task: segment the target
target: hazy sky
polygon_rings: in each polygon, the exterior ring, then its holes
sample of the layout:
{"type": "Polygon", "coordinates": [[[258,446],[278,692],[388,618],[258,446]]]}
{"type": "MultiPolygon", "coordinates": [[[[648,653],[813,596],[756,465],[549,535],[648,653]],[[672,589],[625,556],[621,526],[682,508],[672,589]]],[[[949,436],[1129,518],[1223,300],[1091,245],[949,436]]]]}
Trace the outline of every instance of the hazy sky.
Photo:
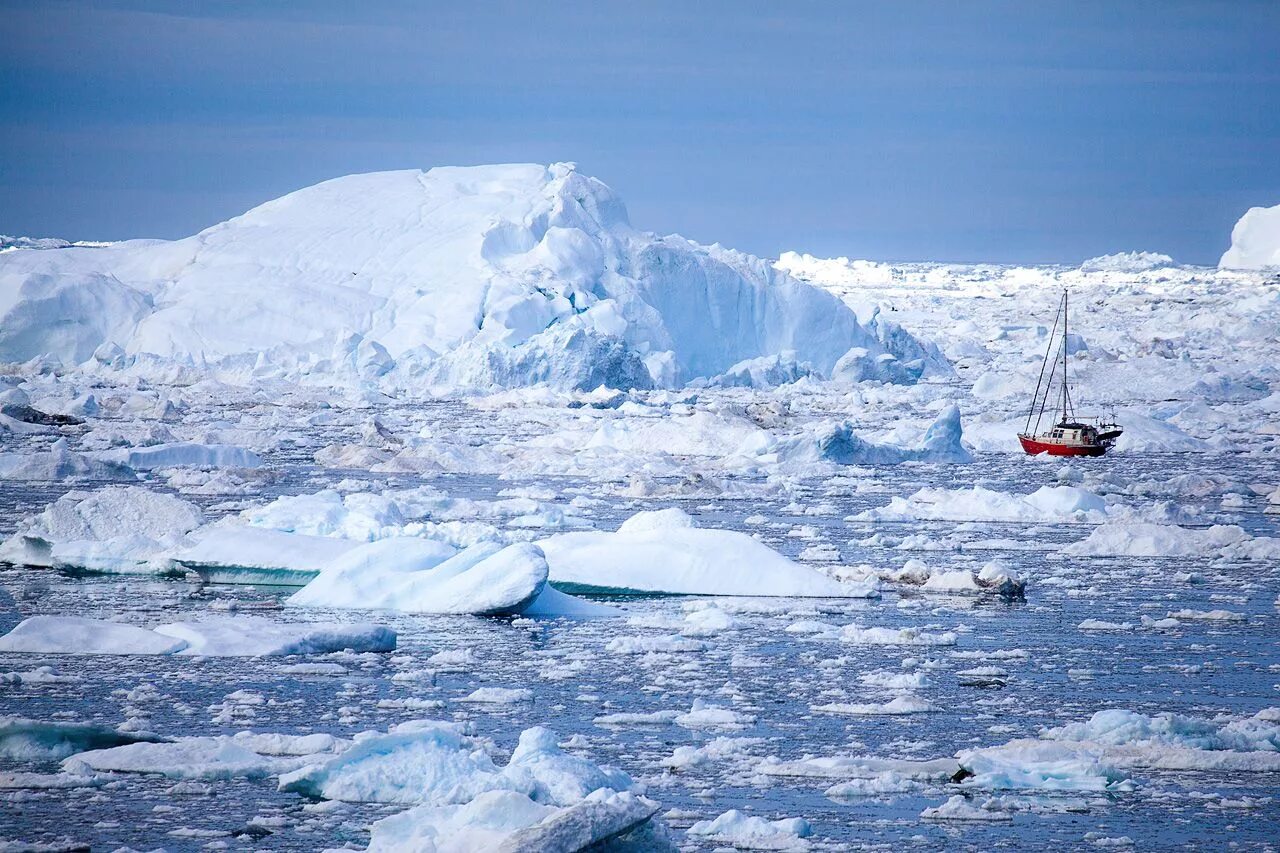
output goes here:
{"type": "Polygon", "coordinates": [[[0,233],[90,239],[184,236],[291,190],[347,173],[448,164],[572,160],[619,191],[636,226],[774,256],[785,249],[868,258],[1067,262],[1119,250],[1160,250],[1186,262],[1216,263],[1236,219],[1250,206],[1280,204],[1280,1],[1133,2],[747,2],[445,3],[415,2],[0,2],[0,233]]]}

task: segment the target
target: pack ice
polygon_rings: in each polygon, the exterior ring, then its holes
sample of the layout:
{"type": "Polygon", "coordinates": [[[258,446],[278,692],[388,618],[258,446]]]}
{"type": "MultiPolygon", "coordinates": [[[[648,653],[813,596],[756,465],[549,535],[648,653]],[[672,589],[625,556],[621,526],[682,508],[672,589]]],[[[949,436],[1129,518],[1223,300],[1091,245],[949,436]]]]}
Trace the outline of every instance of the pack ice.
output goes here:
{"type": "Polygon", "coordinates": [[[189,238],[172,242],[132,241],[91,248],[17,249],[0,254],[0,361],[20,362],[46,355],[77,365],[96,355],[103,365],[178,363],[242,379],[316,374],[356,376],[406,387],[493,388],[545,383],[564,388],[672,386],[727,373],[730,384],[760,371],[753,359],[786,361],[784,373],[829,376],[835,371],[905,383],[950,369],[940,353],[877,315],[865,327],[842,301],[747,254],[632,229],[623,202],[602,182],[578,173],[572,164],[440,168],[351,175],[291,193],[189,238]]]}

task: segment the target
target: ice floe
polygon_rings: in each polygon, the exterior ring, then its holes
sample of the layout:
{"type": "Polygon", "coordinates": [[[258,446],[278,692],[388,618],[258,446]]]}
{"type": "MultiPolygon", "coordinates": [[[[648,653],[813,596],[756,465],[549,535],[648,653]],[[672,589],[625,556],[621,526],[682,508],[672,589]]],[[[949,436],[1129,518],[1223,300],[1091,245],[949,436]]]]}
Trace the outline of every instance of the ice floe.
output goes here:
{"type": "MultiPolygon", "coordinates": [[[[547,562],[537,545],[519,544],[503,547],[495,543],[478,544],[459,552],[445,544],[422,539],[397,538],[381,540],[353,549],[322,568],[318,576],[288,600],[294,606],[376,608],[422,613],[463,613],[486,614],[518,612],[533,603],[545,587],[548,571],[547,562]]],[[[543,602],[544,609],[551,608],[553,602],[543,602]]]]}
{"type": "Polygon", "coordinates": [[[1116,521],[1100,525],[1086,538],[1061,549],[1061,554],[1076,556],[1126,556],[1149,557],[1218,556],[1236,559],[1280,559],[1280,538],[1255,537],[1237,525],[1216,525],[1206,528],[1193,528],[1134,521],[1116,521]]]}
{"type": "Polygon", "coordinates": [[[2,716],[0,720],[0,755],[9,759],[31,761],[45,761],[61,759],[76,753],[156,740],[155,736],[142,733],[120,731],[92,723],[36,720],[15,716],[2,716]]]}
{"type": "Polygon", "coordinates": [[[24,620],[0,639],[0,651],[54,654],[160,655],[177,654],[208,656],[275,656],[317,654],[345,650],[383,652],[395,650],[396,633],[385,626],[356,623],[283,623],[252,616],[210,617],[201,620],[169,623],[150,629],[124,624],[70,616],[35,616],[24,620]]]}
{"type": "Polygon", "coordinates": [[[23,521],[16,532],[0,545],[0,560],[29,565],[73,568],[105,573],[150,573],[169,570],[172,566],[166,554],[186,542],[185,536],[203,523],[203,514],[194,504],[168,494],[137,486],[110,486],[94,492],[70,491],[41,512],[23,521]]]}
{"type": "Polygon", "coordinates": [[[876,594],[869,587],[841,583],[794,562],[743,533],[694,527],[691,517],[679,510],[668,510],[661,513],[642,512],[625,521],[615,533],[584,532],[563,534],[538,542],[546,556],[552,582],[563,589],[611,592],[656,592],[709,595],[855,597],[876,594]]]}
{"type": "Polygon", "coordinates": [[[905,521],[921,519],[937,519],[963,521],[1039,522],[1044,521],[1103,521],[1107,514],[1106,500],[1091,492],[1074,486],[1044,486],[1025,496],[1014,495],[977,486],[967,489],[923,488],[907,498],[895,497],[883,508],[868,510],[853,517],[858,520],[891,521],[905,521]]]}
{"type": "Polygon", "coordinates": [[[688,834],[743,849],[784,850],[806,850],[809,846],[803,841],[813,833],[809,822],[801,818],[791,818],[771,820],[732,809],[711,820],[695,822],[688,830],[688,834]]]}

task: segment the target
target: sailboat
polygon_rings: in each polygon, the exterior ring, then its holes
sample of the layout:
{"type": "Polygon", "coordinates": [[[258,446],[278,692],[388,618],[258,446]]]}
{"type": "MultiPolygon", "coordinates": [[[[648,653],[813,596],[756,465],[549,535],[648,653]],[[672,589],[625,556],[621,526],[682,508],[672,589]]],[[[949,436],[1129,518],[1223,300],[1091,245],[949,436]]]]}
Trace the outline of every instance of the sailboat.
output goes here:
{"type": "Polygon", "coordinates": [[[1068,338],[1067,334],[1068,292],[1064,289],[1035,392],[1024,431],[1017,435],[1024,451],[1031,456],[1046,453],[1052,456],[1076,457],[1081,456],[1093,457],[1105,455],[1124,430],[1113,421],[1103,421],[1097,418],[1082,418],[1075,415],[1068,379],[1068,338]],[[1055,412],[1049,428],[1041,433],[1040,426],[1046,412],[1060,361],[1060,394],[1055,395],[1055,412]],[[1063,332],[1059,343],[1057,336],[1059,322],[1063,332]],[[1055,344],[1059,344],[1059,352],[1056,356],[1053,351],[1055,344]]]}

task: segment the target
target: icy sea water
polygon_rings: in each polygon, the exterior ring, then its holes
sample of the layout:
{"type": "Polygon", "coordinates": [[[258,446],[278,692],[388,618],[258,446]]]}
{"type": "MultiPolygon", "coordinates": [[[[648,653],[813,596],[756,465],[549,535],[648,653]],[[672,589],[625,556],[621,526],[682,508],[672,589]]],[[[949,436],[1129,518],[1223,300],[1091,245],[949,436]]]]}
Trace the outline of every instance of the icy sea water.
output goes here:
{"type": "MultiPolygon", "coordinates": [[[[490,498],[513,484],[599,498],[591,519],[605,530],[638,509],[677,503],[705,524],[756,532],[793,557],[816,537],[838,546],[844,563],[899,567],[910,556],[938,565],[976,566],[999,556],[1031,580],[1025,602],[927,594],[887,585],[883,599],[868,601],[652,598],[626,600],[624,619],[580,622],[413,616],[343,612],[298,614],[278,606],[290,589],[203,585],[192,580],[81,578],[14,568],[0,571],[0,631],[36,613],[86,615],[153,625],[233,606],[279,619],[377,620],[400,632],[394,655],[329,655],[309,660],[341,663],[346,674],[299,677],[280,670],[302,660],[0,655],[0,673],[50,664],[79,682],[36,685],[0,684],[0,712],[40,719],[90,720],[113,726],[125,721],[165,735],[328,732],[345,736],[415,718],[467,719],[506,752],[526,726],[549,725],[595,760],[626,768],[662,805],[677,845],[690,851],[721,846],[684,834],[687,825],[737,807],[772,819],[801,816],[812,822],[814,849],[1096,849],[1132,845],[1139,849],[1273,849],[1280,845],[1277,775],[1131,770],[1137,790],[1119,794],[1004,792],[1010,823],[937,823],[919,817],[954,793],[944,783],[905,793],[840,800],[823,795],[838,779],[771,777],[757,771],[762,759],[845,754],[934,759],[1081,720],[1106,707],[1208,718],[1220,713],[1246,714],[1280,703],[1279,566],[1272,562],[1107,558],[1061,560],[1054,549],[1088,535],[1089,526],[1072,524],[870,523],[844,519],[925,485],[1028,491],[1052,481],[1056,467],[993,454],[973,466],[903,466],[854,472],[844,481],[812,483],[779,497],[633,501],[591,482],[444,476],[422,480],[456,497],[490,498]],[[905,658],[933,662],[928,685],[915,692],[936,710],[901,716],[844,716],[811,710],[826,703],[886,701],[893,693],[862,685],[858,676],[877,670],[900,672],[905,658]],[[857,646],[784,630],[800,620],[957,632],[954,647],[857,646]],[[701,648],[675,653],[621,653],[608,647],[616,639],[678,633],[687,607],[710,601],[733,616],[733,627],[695,639],[701,648]],[[689,729],[674,724],[608,727],[594,722],[602,714],[688,709],[697,698],[755,718],[731,729],[689,729]],[[1185,621],[1173,630],[1086,631],[1077,627],[1086,619],[1129,624],[1182,609],[1232,611],[1241,621],[1185,621]],[[663,764],[679,746],[700,746],[718,737],[748,739],[725,745],[726,755],[672,773],[663,764]],[[534,699],[506,706],[459,701],[481,686],[530,688],[534,699]],[[1003,682],[968,686],[958,671],[993,664],[1009,671],[1003,682]],[[475,660],[451,670],[427,667],[430,654],[469,648],[475,660]],[[911,534],[948,550],[902,550],[896,546],[911,534]]],[[[216,781],[180,786],[161,776],[122,775],[98,788],[0,793],[0,836],[32,842],[74,841],[100,849],[314,849],[367,844],[367,824],[400,807],[321,804],[277,792],[274,779],[216,781]]],[[[1161,481],[1176,473],[1221,473],[1242,482],[1280,482],[1280,464],[1255,458],[1116,457],[1104,463],[1124,479],[1161,481]]],[[[1201,523],[1237,523],[1256,535],[1280,535],[1277,523],[1254,495],[1227,509],[1213,496],[1178,500],[1201,523]]],[[[66,489],[0,483],[0,533],[66,489]]],[[[320,487],[316,481],[351,473],[287,470],[256,498],[320,487]]],[[[4,758],[0,770],[56,772],[57,765],[4,758]]]]}

